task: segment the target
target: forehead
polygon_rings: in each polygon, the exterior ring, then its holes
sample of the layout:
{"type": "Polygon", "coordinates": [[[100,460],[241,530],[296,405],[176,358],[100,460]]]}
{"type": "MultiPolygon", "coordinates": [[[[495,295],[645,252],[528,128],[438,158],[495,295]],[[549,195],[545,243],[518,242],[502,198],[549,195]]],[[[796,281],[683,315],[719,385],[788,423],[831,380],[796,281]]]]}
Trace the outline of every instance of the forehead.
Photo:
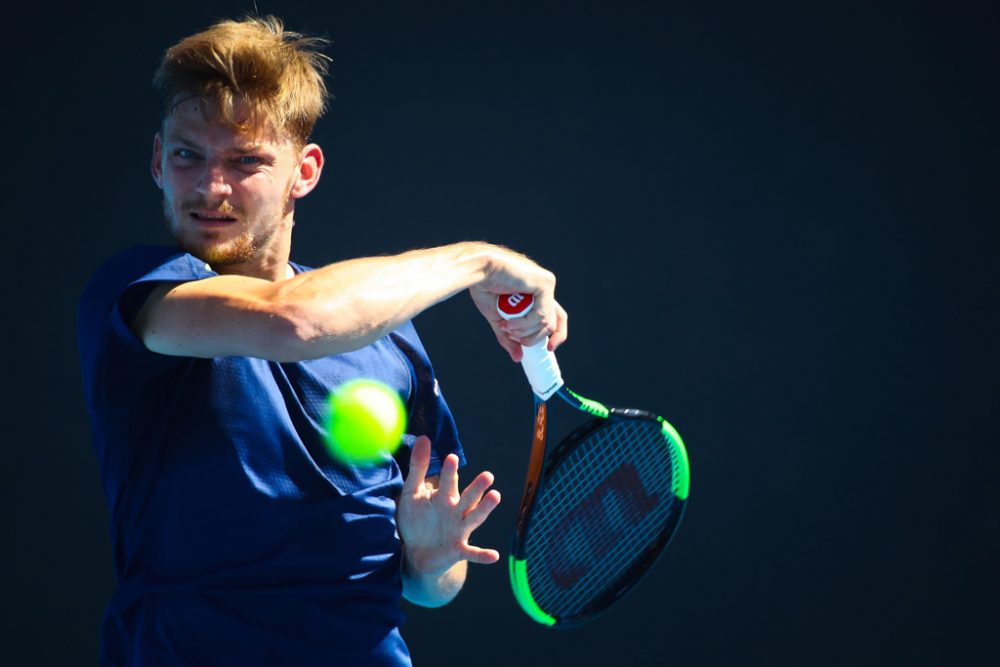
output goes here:
{"type": "Polygon", "coordinates": [[[278,150],[291,146],[291,138],[268,124],[249,131],[244,131],[209,119],[203,109],[201,100],[191,98],[177,103],[166,117],[163,124],[164,140],[169,141],[183,140],[222,149],[235,147],[258,146],[278,150]]]}

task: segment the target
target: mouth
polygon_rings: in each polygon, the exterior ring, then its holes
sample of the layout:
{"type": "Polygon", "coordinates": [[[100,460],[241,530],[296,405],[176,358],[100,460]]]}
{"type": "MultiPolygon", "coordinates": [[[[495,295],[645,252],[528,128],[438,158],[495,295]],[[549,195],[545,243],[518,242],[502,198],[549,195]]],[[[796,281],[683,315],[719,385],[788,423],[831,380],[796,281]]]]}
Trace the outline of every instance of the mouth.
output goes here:
{"type": "Polygon", "coordinates": [[[201,225],[214,226],[222,226],[237,222],[236,218],[223,212],[203,210],[201,211],[192,211],[189,213],[190,217],[201,225]]]}

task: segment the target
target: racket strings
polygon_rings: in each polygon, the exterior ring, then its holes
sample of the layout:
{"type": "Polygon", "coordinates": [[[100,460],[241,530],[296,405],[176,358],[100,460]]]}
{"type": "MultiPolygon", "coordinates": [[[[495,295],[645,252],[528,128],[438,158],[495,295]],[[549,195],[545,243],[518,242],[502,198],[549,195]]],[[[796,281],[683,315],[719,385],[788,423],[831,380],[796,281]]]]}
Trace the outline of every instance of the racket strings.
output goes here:
{"type": "Polygon", "coordinates": [[[677,464],[675,450],[665,438],[657,424],[644,420],[616,420],[593,432],[572,451],[547,479],[532,519],[532,526],[525,548],[529,586],[537,603],[549,613],[558,617],[571,617],[581,612],[596,599],[612,590],[646,554],[679,517],[681,505],[671,490],[677,464]]]}

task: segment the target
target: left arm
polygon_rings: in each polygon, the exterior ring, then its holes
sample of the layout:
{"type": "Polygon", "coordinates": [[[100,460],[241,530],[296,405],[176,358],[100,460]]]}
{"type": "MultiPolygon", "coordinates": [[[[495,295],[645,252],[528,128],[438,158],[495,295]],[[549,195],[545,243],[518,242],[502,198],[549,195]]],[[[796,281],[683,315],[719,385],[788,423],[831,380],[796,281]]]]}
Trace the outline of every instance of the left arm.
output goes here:
{"type": "Polygon", "coordinates": [[[468,542],[471,533],[480,526],[501,501],[499,491],[489,489],[493,482],[493,474],[481,472],[461,494],[458,489],[458,458],[453,453],[445,458],[440,477],[425,478],[430,459],[430,440],[421,436],[415,443],[411,454],[410,469],[397,505],[397,524],[403,544],[403,594],[410,601],[421,606],[436,607],[446,604],[456,596],[465,582],[468,561],[486,564],[497,562],[500,557],[498,551],[471,546],[468,542]]]}

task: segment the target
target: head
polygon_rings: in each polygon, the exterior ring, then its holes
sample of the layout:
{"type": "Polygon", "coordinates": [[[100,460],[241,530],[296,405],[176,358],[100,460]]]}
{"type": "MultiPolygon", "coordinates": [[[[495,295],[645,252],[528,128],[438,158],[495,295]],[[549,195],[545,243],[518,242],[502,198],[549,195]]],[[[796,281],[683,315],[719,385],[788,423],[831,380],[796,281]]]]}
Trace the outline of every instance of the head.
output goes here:
{"type": "Polygon", "coordinates": [[[270,17],[221,22],[168,48],[154,79],[163,104],[163,123],[154,140],[152,175],[164,194],[164,211],[171,229],[181,246],[219,269],[229,266],[260,267],[277,262],[284,268],[289,251],[295,201],[314,189],[323,165],[322,151],[308,139],[316,122],[325,109],[327,94],[323,80],[328,60],[315,50],[323,42],[286,31],[279,20],[270,17]]]}

